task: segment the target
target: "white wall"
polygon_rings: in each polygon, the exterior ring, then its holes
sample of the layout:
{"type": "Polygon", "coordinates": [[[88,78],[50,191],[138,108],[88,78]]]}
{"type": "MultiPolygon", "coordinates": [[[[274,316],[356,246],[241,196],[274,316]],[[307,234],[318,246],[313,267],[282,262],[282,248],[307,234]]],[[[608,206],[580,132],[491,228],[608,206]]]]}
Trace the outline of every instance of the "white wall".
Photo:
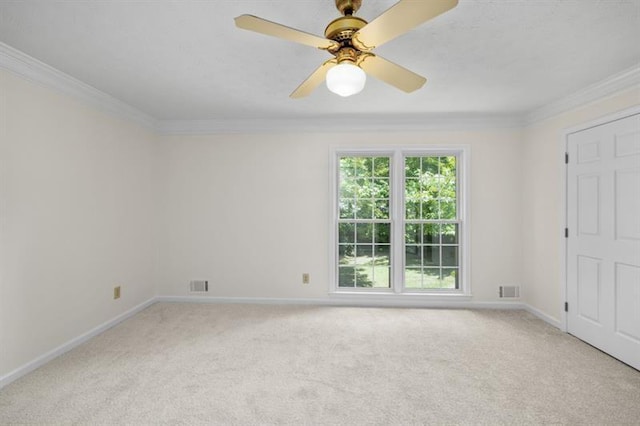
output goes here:
{"type": "Polygon", "coordinates": [[[328,297],[329,181],[329,145],[360,146],[382,144],[469,144],[471,149],[471,283],[474,301],[497,301],[499,285],[521,283],[521,216],[520,193],[521,159],[521,131],[504,129],[491,131],[359,134],[355,133],[182,136],[162,137],[160,158],[161,202],[158,210],[163,213],[161,230],[158,293],[162,295],[187,295],[189,279],[207,279],[210,283],[210,296],[235,297],[320,298],[328,297]],[[303,272],[311,273],[311,285],[303,285],[300,278],[303,272]]]}
{"type": "Polygon", "coordinates": [[[522,206],[523,218],[522,227],[523,267],[522,274],[525,291],[525,299],[528,304],[559,322],[563,306],[562,291],[564,284],[561,279],[562,238],[560,232],[564,224],[562,217],[564,210],[562,203],[563,185],[562,175],[564,171],[563,156],[564,149],[563,130],[636,105],[640,105],[640,89],[633,89],[567,112],[527,127],[524,131],[522,182],[522,206]]]}
{"type": "Polygon", "coordinates": [[[138,126],[104,114],[79,102],[0,70],[0,360],[0,377],[144,301],[155,295],[154,271],[156,264],[154,159],[156,147],[153,133],[138,126]],[[122,299],[112,300],[113,286],[122,285],[122,299]]]}

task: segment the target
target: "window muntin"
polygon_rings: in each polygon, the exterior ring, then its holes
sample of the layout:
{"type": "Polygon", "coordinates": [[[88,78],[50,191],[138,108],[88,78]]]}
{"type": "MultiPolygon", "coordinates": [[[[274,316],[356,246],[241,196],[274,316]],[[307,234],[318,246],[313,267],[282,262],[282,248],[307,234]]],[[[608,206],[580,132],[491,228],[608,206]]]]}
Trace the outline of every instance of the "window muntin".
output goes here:
{"type": "Polygon", "coordinates": [[[391,288],[391,247],[390,170],[391,158],[387,156],[344,156],[339,158],[338,199],[338,288],[391,288]]]}

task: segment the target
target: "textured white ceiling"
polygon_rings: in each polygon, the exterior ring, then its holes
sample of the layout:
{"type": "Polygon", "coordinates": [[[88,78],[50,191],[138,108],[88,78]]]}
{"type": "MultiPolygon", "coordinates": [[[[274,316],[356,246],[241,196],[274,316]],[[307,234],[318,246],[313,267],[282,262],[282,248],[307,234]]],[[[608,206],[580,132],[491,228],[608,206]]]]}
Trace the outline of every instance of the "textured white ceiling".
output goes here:
{"type": "MultiPolygon", "coordinates": [[[[294,0],[142,1],[4,0],[0,2],[0,40],[159,119],[186,120],[224,118],[290,118],[329,117],[346,113],[356,115],[419,115],[429,113],[510,114],[530,111],[640,63],[640,0],[462,0],[456,8],[379,48],[375,52],[428,78],[427,86],[412,94],[405,94],[370,77],[363,93],[343,100],[321,86],[308,98],[293,101],[287,96],[328,56],[326,52],[235,28],[233,18],[245,12],[322,36],[326,23],[339,15],[332,0],[294,0]]],[[[395,0],[364,0],[358,15],[370,21],[394,4],[395,0]]]]}

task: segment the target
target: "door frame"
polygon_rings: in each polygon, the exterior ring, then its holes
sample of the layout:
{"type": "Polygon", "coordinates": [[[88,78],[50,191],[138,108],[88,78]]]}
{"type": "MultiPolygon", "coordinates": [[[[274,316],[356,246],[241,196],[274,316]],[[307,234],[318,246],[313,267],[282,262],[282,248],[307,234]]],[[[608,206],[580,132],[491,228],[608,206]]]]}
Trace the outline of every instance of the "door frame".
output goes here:
{"type": "Polygon", "coordinates": [[[568,332],[568,316],[564,309],[564,304],[567,300],[568,286],[567,272],[568,266],[568,238],[565,237],[565,230],[568,226],[568,166],[565,161],[565,156],[568,151],[568,140],[570,135],[585,130],[615,121],[626,118],[633,115],[640,114],[640,105],[636,105],[574,126],[564,129],[562,133],[561,143],[559,144],[561,151],[559,156],[560,162],[562,180],[561,184],[562,188],[561,195],[560,221],[561,227],[558,231],[560,246],[561,248],[560,253],[561,257],[560,268],[561,296],[561,322],[560,320],[561,331],[568,332]]]}

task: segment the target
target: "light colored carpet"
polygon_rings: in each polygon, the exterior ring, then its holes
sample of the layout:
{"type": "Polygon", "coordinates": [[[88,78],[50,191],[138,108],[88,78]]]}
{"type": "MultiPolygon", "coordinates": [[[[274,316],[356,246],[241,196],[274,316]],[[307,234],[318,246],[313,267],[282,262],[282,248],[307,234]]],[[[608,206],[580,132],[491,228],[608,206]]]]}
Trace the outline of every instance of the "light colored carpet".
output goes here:
{"type": "Polygon", "coordinates": [[[640,424],[640,373],[522,311],[486,311],[250,305],[158,304],[0,390],[0,424],[159,424],[550,424],[640,424]]]}

